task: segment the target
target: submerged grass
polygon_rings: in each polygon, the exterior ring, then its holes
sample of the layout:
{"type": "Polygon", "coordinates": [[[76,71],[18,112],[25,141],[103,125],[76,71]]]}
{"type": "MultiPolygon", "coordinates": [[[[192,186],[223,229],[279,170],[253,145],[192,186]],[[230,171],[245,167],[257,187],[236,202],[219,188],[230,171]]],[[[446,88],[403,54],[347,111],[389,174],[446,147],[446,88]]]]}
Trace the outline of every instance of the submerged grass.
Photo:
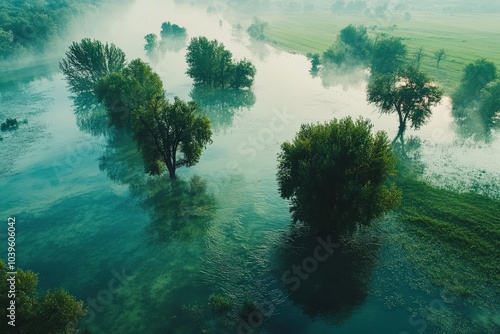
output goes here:
{"type": "Polygon", "coordinates": [[[403,198],[401,208],[402,219],[407,230],[416,237],[413,244],[407,245],[407,249],[417,269],[425,271],[436,285],[454,292],[462,296],[483,296],[485,288],[490,289],[496,293],[500,292],[500,202],[484,196],[472,193],[458,193],[431,185],[425,182],[409,178],[401,178],[398,183],[403,191],[403,198]]]}

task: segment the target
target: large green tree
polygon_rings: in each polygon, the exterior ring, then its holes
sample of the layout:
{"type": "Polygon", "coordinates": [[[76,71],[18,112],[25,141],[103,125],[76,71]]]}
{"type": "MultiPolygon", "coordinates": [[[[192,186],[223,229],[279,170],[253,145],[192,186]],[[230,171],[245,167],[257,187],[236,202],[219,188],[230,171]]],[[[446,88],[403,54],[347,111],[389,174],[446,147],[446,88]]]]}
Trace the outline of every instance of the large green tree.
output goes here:
{"type": "Polygon", "coordinates": [[[404,63],[407,52],[406,44],[403,44],[401,38],[391,37],[383,37],[374,42],[371,55],[371,68],[372,74],[381,74],[397,72],[404,63]]]}
{"type": "Polygon", "coordinates": [[[98,101],[103,102],[107,110],[112,125],[119,127],[124,126],[129,126],[130,114],[140,108],[146,108],[149,101],[164,98],[164,89],[162,81],[158,74],[154,72],[150,65],[139,59],[135,59],[128,64],[121,72],[114,72],[102,78],[95,87],[95,91],[98,101]]]}
{"type": "Polygon", "coordinates": [[[205,37],[194,37],[191,41],[187,48],[186,59],[188,66],[186,74],[193,78],[195,84],[206,84],[223,88],[229,87],[236,88],[249,88],[253,83],[253,79],[256,72],[255,68],[251,62],[247,60],[242,60],[238,62],[234,62],[230,51],[225,49],[225,46],[216,40],[209,40],[205,37]]]}
{"type": "Polygon", "coordinates": [[[86,38],[78,42],[73,42],[66,53],[66,57],[61,61],[59,65],[68,82],[70,87],[70,91],[76,93],[93,92],[98,81],[105,76],[111,73],[120,71],[126,66],[126,58],[124,52],[113,44],[104,44],[97,40],[93,40],[86,38]]]}
{"type": "Polygon", "coordinates": [[[350,117],[321,124],[304,124],[292,142],[282,143],[277,176],[281,197],[292,200],[290,209],[294,221],[302,221],[308,224],[312,229],[323,233],[336,232],[340,233],[353,228],[359,223],[366,224],[376,217],[397,206],[400,200],[400,192],[392,185],[388,186],[388,178],[396,173],[396,159],[385,132],[378,132],[373,135],[371,131],[373,126],[368,120],[360,119],[354,121],[350,117]]]}
{"type": "MultiPolygon", "coordinates": [[[[16,277],[16,295],[15,300],[16,304],[16,316],[15,327],[10,326],[7,322],[9,318],[4,316],[0,325],[0,333],[41,334],[70,334],[78,332],[77,325],[80,319],[85,313],[82,302],[78,301],[64,290],[49,290],[40,298],[36,290],[38,282],[38,277],[34,272],[18,269],[16,277]]],[[[0,305],[5,312],[10,303],[8,296],[10,288],[10,284],[8,280],[11,276],[7,272],[6,263],[0,260],[0,305]]]]}
{"type": "Polygon", "coordinates": [[[367,33],[367,28],[364,26],[355,26],[351,24],[341,30],[335,42],[323,55],[323,60],[327,63],[332,62],[338,65],[344,64],[350,66],[367,65],[370,57],[372,47],[372,43],[367,33]]]}
{"type": "Polygon", "coordinates": [[[434,85],[426,74],[412,66],[407,66],[394,73],[381,74],[373,77],[370,81],[368,88],[368,95],[367,100],[378,107],[380,112],[384,114],[390,114],[395,113],[398,115],[399,125],[398,132],[394,140],[400,139],[401,143],[404,143],[404,135],[409,121],[411,128],[418,129],[425,124],[430,118],[432,114],[431,107],[436,105],[440,102],[444,92],[438,87],[434,85]]]}
{"type": "Polygon", "coordinates": [[[161,174],[166,166],[171,179],[176,179],[176,169],[180,167],[191,167],[199,161],[202,151],[211,141],[212,132],[209,120],[194,102],[185,102],[176,97],[173,104],[164,99],[155,99],[148,102],[146,108],[140,108],[132,113],[132,127],[135,139],[142,154],[146,171],[151,174],[161,174]]]}

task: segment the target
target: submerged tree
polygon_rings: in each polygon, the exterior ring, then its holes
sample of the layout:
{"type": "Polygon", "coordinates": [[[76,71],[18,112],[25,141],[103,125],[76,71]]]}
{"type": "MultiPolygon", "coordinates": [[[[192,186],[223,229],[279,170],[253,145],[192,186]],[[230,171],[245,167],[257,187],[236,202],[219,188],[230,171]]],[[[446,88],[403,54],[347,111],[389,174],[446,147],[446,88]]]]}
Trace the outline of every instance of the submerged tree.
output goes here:
{"type": "Polygon", "coordinates": [[[66,58],[61,61],[59,65],[69,84],[71,92],[76,93],[89,92],[93,92],[98,81],[105,76],[111,73],[120,71],[126,66],[126,58],[124,52],[113,44],[104,44],[97,40],[93,40],[86,38],[79,42],[73,42],[66,54],[66,58]]]}
{"type": "Polygon", "coordinates": [[[408,66],[395,73],[382,74],[374,77],[369,83],[367,100],[378,107],[381,113],[391,114],[397,113],[399,121],[399,129],[394,141],[398,139],[403,143],[408,121],[411,127],[417,130],[429,120],[432,114],[431,107],[437,105],[441,100],[443,93],[441,89],[432,83],[426,74],[412,66],[408,66]]]}
{"type": "Polygon", "coordinates": [[[257,17],[253,17],[252,24],[248,27],[247,31],[249,35],[253,38],[260,40],[264,40],[265,39],[265,35],[264,33],[265,29],[268,25],[268,23],[263,21],[257,17]]]}
{"type": "Polygon", "coordinates": [[[294,221],[303,221],[315,231],[326,233],[350,230],[359,223],[366,224],[376,217],[397,206],[400,200],[400,193],[394,186],[386,187],[387,179],[396,173],[395,167],[396,159],[385,132],[378,132],[373,136],[371,132],[373,126],[368,120],[360,119],[353,121],[350,117],[321,124],[302,124],[301,129],[292,142],[282,143],[277,176],[281,197],[292,200],[290,209],[294,221]]]}
{"type": "Polygon", "coordinates": [[[372,43],[367,33],[367,28],[364,26],[355,26],[351,24],[341,30],[335,42],[323,55],[323,60],[326,62],[334,63],[338,65],[356,66],[363,65],[367,65],[368,63],[372,48],[372,43]]]}
{"type": "Polygon", "coordinates": [[[206,37],[197,37],[192,39],[187,49],[186,59],[188,66],[187,74],[192,78],[196,84],[207,84],[223,88],[228,87],[237,88],[248,88],[252,85],[254,76],[256,72],[255,68],[251,62],[245,59],[235,63],[232,58],[232,53],[216,40],[209,41],[206,37]]]}
{"type": "Polygon", "coordinates": [[[209,119],[205,116],[194,102],[185,102],[175,97],[173,105],[164,99],[155,99],[148,102],[146,108],[140,108],[131,114],[134,137],[142,154],[146,171],[151,174],[161,174],[166,166],[171,179],[176,179],[176,169],[183,166],[188,167],[192,166],[198,162],[204,149],[211,141],[212,132],[209,119]]]}
{"type": "Polygon", "coordinates": [[[149,53],[154,52],[157,50],[158,46],[158,39],[156,34],[152,33],[150,33],[144,37],[145,41],[144,50],[148,52],[149,53]]]}
{"type": "Polygon", "coordinates": [[[187,29],[176,24],[172,24],[169,20],[168,22],[163,22],[161,26],[161,38],[176,37],[185,37],[187,34],[187,29]]]}

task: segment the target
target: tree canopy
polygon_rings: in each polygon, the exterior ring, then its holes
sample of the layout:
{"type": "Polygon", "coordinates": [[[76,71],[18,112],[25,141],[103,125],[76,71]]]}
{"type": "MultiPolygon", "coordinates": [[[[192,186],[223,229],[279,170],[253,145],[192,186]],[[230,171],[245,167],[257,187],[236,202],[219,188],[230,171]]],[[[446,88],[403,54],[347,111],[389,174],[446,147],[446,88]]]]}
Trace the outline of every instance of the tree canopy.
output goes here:
{"type": "Polygon", "coordinates": [[[111,73],[121,71],[126,64],[126,58],[124,52],[113,44],[104,44],[97,40],[92,40],[88,38],[84,38],[79,42],[73,42],[66,53],[66,58],[61,61],[59,65],[69,84],[70,90],[75,93],[93,92],[98,81],[105,76],[111,73]]]}
{"type": "Polygon", "coordinates": [[[441,100],[443,93],[441,89],[432,83],[426,74],[412,66],[407,66],[394,73],[381,74],[372,78],[368,87],[368,95],[367,100],[378,107],[381,113],[397,113],[399,122],[399,129],[394,141],[399,138],[403,143],[403,137],[409,120],[411,128],[418,129],[425,124],[430,118],[432,114],[431,107],[437,105],[441,100]]]}
{"type": "Polygon", "coordinates": [[[335,119],[325,124],[303,124],[293,141],[283,143],[278,158],[279,162],[277,176],[281,197],[292,200],[290,209],[294,221],[301,221],[309,225],[313,230],[326,233],[335,231],[339,233],[355,227],[358,223],[367,224],[374,218],[397,206],[400,200],[400,192],[393,186],[387,186],[387,179],[395,173],[396,159],[385,132],[378,132],[373,136],[371,132],[373,126],[370,121],[361,118],[355,121],[348,117],[340,120],[335,119]]]}
{"type": "Polygon", "coordinates": [[[161,26],[161,38],[176,37],[185,37],[187,34],[187,29],[183,27],[178,26],[180,25],[170,23],[170,21],[166,22],[163,22],[161,26]]]}
{"type": "Polygon", "coordinates": [[[154,72],[150,65],[139,59],[135,59],[128,64],[121,72],[114,72],[106,76],[99,81],[95,87],[95,93],[99,102],[103,102],[107,110],[112,125],[119,127],[131,125],[129,115],[141,108],[146,108],[149,101],[160,99],[164,99],[164,89],[162,81],[158,74],[154,72]]]}
{"type": "Polygon", "coordinates": [[[397,72],[400,67],[404,64],[404,59],[407,54],[407,49],[405,44],[403,44],[401,38],[391,37],[387,37],[376,40],[374,43],[371,56],[371,69],[372,73],[378,73],[382,74],[394,72],[397,72]]]}
{"type": "Polygon", "coordinates": [[[368,65],[369,60],[372,48],[372,43],[367,33],[367,28],[364,26],[355,26],[351,24],[341,30],[334,44],[323,53],[323,60],[328,63],[329,62],[335,63],[337,65],[346,64],[344,65],[351,66],[368,65]]]}
{"type": "MultiPolygon", "coordinates": [[[[35,334],[58,333],[70,334],[78,332],[77,326],[70,326],[77,324],[85,312],[82,301],[78,301],[65,290],[49,290],[40,298],[36,290],[38,283],[38,277],[34,272],[18,269],[16,276],[16,322],[15,333],[35,334]]],[[[8,293],[10,289],[10,283],[6,280],[11,277],[7,273],[7,267],[4,261],[0,260],[0,304],[3,310],[6,310],[9,304],[8,293]]],[[[9,333],[12,328],[7,322],[8,318],[4,318],[0,325],[0,331],[3,333],[9,333]]]]}
{"type": "Polygon", "coordinates": [[[268,25],[268,23],[263,21],[257,17],[253,17],[252,24],[248,27],[247,31],[250,36],[251,37],[260,40],[264,40],[265,36],[264,32],[266,28],[268,25]]]}
{"type": "Polygon", "coordinates": [[[207,84],[223,88],[228,87],[237,88],[248,88],[252,86],[256,70],[252,63],[246,59],[234,62],[232,57],[232,53],[216,40],[209,41],[206,37],[198,37],[192,38],[187,50],[186,59],[188,66],[187,74],[194,80],[195,84],[207,84]]]}
{"type": "Polygon", "coordinates": [[[143,156],[146,172],[153,174],[161,174],[166,165],[171,179],[176,179],[176,169],[183,166],[190,167],[198,162],[204,149],[211,141],[212,133],[208,117],[204,116],[195,102],[185,102],[176,97],[173,104],[164,99],[149,100],[146,108],[140,108],[132,114],[132,125],[134,137],[143,156]]]}

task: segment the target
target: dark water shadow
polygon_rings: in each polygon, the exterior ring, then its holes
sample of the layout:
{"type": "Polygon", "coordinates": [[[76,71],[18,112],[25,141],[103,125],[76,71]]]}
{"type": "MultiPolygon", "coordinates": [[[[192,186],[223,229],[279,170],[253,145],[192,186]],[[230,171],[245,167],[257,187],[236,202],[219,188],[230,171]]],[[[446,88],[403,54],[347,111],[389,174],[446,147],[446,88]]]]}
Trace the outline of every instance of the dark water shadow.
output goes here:
{"type": "Polygon", "coordinates": [[[321,237],[321,241],[307,230],[298,227],[294,227],[281,246],[280,253],[281,276],[279,280],[283,283],[291,301],[302,309],[303,313],[313,318],[320,318],[329,323],[338,324],[348,320],[356,310],[364,304],[370,291],[372,272],[377,262],[380,250],[380,240],[377,232],[371,228],[361,228],[349,236],[337,237],[321,237]],[[326,249],[331,250],[329,254],[326,249]]]}
{"type": "Polygon", "coordinates": [[[249,109],[256,103],[256,97],[252,90],[230,89],[222,89],[204,85],[195,85],[190,93],[190,98],[198,104],[205,112],[210,119],[212,124],[212,130],[216,133],[222,130],[224,131],[231,127],[234,116],[243,109],[249,109]]]}

